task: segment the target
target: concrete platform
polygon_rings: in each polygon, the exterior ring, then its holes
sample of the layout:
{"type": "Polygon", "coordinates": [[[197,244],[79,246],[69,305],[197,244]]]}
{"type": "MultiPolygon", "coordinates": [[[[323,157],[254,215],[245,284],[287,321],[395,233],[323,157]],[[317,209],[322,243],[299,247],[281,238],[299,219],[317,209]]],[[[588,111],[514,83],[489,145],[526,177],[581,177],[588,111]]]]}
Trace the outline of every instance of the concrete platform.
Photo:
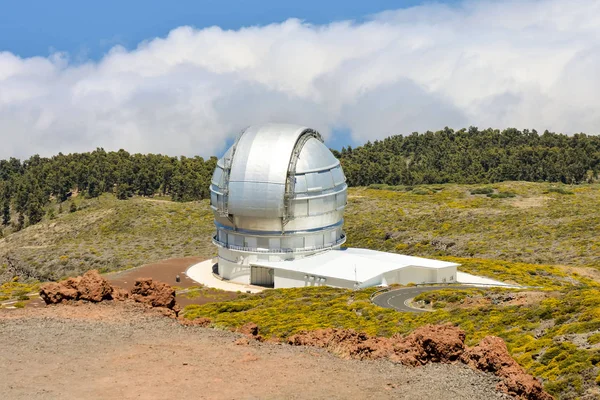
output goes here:
{"type": "Polygon", "coordinates": [[[239,291],[242,292],[258,293],[268,289],[263,287],[238,283],[221,279],[214,275],[213,270],[213,265],[216,263],[211,259],[192,265],[187,269],[186,274],[188,277],[196,282],[212,288],[235,292],[239,291]]]}
{"type": "Polygon", "coordinates": [[[489,278],[474,275],[462,272],[457,272],[457,282],[465,285],[487,287],[491,286],[495,287],[514,288],[524,288],[524,286],[516,285],[494,280],[489,278]]]}

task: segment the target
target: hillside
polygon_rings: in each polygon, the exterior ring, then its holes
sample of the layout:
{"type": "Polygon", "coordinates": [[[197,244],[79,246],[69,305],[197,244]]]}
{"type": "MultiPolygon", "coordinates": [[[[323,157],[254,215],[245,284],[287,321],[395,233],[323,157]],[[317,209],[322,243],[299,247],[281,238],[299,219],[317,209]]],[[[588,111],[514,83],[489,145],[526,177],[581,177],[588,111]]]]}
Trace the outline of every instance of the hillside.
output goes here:
{"type": "MultiPolygon", "coordinates": [[[[235,327],[251,321],[260,325],[263,336],[285,337],[303,330],[333,327],[353,328],[375,335],[389,336],[395,333],[406,333],[423,324],[451,321],[466,331],[470,340],[477,341],[489,333],[505,338],[512,356],[533,375],[544,380],[545,389],[563,400],[598,395],[600,344],[600,238],[600,185],[554,186],[544,183],[505,182],[486,186],[453,184],[410,187],[392,187],[350,188],[345,223],[349,246],[370,248],[415,255],[440,257],[459,261],[463,271],[542,288],[526,292],[509,291],[432,293],[419,300],[439,311],[422,315],[402,314],[375,306],[367,300],[373,289],[354,292],[338,289],[296,289],[267,291],[259,295],[242,295],[235,300],[185,308],[186,318],[210,317],[217,327],[235,327]]],[[[94,268],[104,271],[119,270],[165,258],[189,256],[210,257],[216,253],[209,239],[213,231],[212,215],[207,201],[183,203],[140,197],[118,200],[112,195],[105,194],[95,199],[70,199],[62,208],[69,211],[69,202],[76,202],[77,212],[59,211],[54,203],[55,218],[45,217],[41,222],[0,239],[0,257],[7,256],[31,276],[30,280],[22,274],[17,282],[5,283],[1,297],[25,291],[21,286],[39,279],[56,279],[94,268]]],[[[6,281],[12,278],[4,257],[2,275],[6,281]]]]}
{"type": "MultiPolygon", "coordinates": [[[[600,239],[597,234],[600,229],[600,184],[579,185],[572,187],[520,182],[506,182],[484,187],[473,185],[456,185],[420,186],[415,188],[395,187],[390,190],[350,188],[345,221],[349,247],[360,247],[423,256],[471,258],[581,267],[586,266],[600,269],[600,239]],[[496,193],[513,193],[515,197],[493,198],[472,192],[484,188],[492,190],[496,193]]],[[[54,209],[55,218],[45,217],[42,222],[0,239],[0,257],[7,255],[16,263],[29,268],[41,278],[56,279],[95,268],[105,272],[128,268],[161,259],[194,255],[208,257],[216,254],[210,240],[213,231],[212,214],[207,201],[181,203],[142,197],[118,200],[113,195],[106,194],[94,199],[77,198],[67,201],[61,214],[56,204],[49,205],[54,209]],[[76,202],[78,210],[72,213],[68,211],[70,202],[76,202]]]]}
{"type": "MultiPolygon", "coordinates": [[[[139,197],[119,201],[112,195],[106,194],[90,200],[78,198],[68,201],[77,203],[78,210],[72,213],[66,210],[59,214],[57,205],[52,205],[56,210],[55,219],[46,218],[40,223],[0,239],[0,257],[9,255],[13,262],[31,270],[32,275],[44,279],[56,279],[80,274],[88,269],[98,269],[105,272],[129,268],[162,259],[195,255],[209,257],[216,253],[211,243],[211,236],[213,228],[212,215],[207,201],[182,203],[139,197]]],[[[3,268],[7,267],[5,258],[3,268]]],[[[68,210],[68,205],[61,208],[68,210]]]]}
{"type": "Polygon", "coordinates": [[[351,189],[349,193],[349,206],[345,215],[345,227],[348,238],[347,246],[364,247],[421,256],[445,256],[468,257],[547,264],[600,267],[600,191],[600,184],[589,184],[572,186],[522,182],[504,182],[491,185],[427,185],[415,187],[386,187],[394,190],[379,190],[359,188],[351,189]],[[492,192],[487,194],[471,194],[478,192],[492,192]]]}

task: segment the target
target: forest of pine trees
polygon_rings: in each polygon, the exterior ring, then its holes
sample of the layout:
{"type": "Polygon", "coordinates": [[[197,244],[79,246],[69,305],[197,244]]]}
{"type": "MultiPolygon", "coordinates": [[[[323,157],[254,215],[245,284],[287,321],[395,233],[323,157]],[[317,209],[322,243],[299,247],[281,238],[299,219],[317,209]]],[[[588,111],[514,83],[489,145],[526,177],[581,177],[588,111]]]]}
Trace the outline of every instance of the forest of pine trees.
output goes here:
{"type": "Polygon", "coordinates": [[[490,129],[482,130],[472,128],[455,131],[447,128],[438,132],[414,133],[408,136],[394,136],[355,148],[343,148],[341,152],[333,151],[341,161],[350,186],[367,186],[372,184],[405,185],[455,183],[489,183],[505,181],[560,182],[568,184],[577,184],[596,180],[600,171],[600,137],[582,134],[570,136],[546,132],[540,135],[536,131],[509,129],[502,131],[490,129]]]}
{"type": "MultiPolygon", "coordinates": [[[[455,131],[447,128],[438,132],[414,133],[408,136],[395,136],[354,148],[348,147],[334,153],[341,161],[350,186],[365,186],[373,184],[404,185],[452,183],[488,183],[504,181],[536,181],[575,184],[596,180],[600,171],[600,137],[582,134],[570,136],[546,132],[540,135],[535,131],[510,129],[502,131],[489,129],[481,130],[472,128],[455,131]]],[[[106,192],[114,193],[121,200],[134,195],[151,196],[158,194],[167,196],[176,201],[188,201],[208,198],[211,176],[216,164],[216,156],[206,160],[200,157],[189,158],[147,154],[131,154],[123,150],[114,153],[98,149],[91,152],[44,158],[36,155],[22,162],[18,159],[0,160],[0,225],[12,224],[16,229],[39,222],[43,218],[45,205],[51,201],[63,202],[75,191],[89,199],[106,192]],[[10,220],[16,215],[17,221],[10,220]]]]}
{"type": "Polygon", "coordinates": [[[217,160],[214,156],[207,160],[200,157],[171,157],[160,155],[130,154],[123,150],[116,152],[107,152],[102,149],[98,149],[92,152],[66,155],[61,154],[48,158],[34,156],[22,162],[18,159],[0,160],[0,211],[2,215],[0,223],[7,225],[12,222],[17,229],[21,229],[26,223],[31,225],[40,221],[44,214],[44,205],[51,201],[62,202],[68,199],[74,190],[88,198],[96,197],[105,192],[113,193],[121,200],[134,195],[149,196],[158,194],[170,196],[174,201],[188,201],[206,198],[209,194],[209,184],[217,160]],[[11,215],[17,214],[18,221],[11,221],[11,215]]]}

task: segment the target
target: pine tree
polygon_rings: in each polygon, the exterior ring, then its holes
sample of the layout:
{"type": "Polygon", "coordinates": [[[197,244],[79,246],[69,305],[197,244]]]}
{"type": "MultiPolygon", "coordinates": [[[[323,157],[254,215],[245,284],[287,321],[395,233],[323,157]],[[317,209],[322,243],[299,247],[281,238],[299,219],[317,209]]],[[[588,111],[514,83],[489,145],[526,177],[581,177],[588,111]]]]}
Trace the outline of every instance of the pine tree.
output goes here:
{"type": "Polygon", "coordinates": [[[10,205],[9,201],[5,200],[3,203],[2,210],[2,225],[6,225],[5,226],[9,224],[11,220],[10,209],[10,205]]]}

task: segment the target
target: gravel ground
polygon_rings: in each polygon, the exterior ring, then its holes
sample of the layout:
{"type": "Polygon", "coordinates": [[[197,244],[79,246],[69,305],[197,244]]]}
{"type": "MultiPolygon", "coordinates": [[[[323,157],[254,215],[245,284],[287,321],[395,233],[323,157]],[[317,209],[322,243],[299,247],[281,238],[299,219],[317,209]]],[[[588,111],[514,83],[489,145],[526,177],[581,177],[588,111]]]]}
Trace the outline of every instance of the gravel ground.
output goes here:
{"type": "Polygon", "coordinates": [[[365,361],[343,360],[318,349],[277,344],[253,342],[249,345],[238,345],[233,342],[241,336],[231,332],[195,327],[184,327],[175,321],[144,310],[132,304],[106,304],[97,305],[57,306],[36,309],[0,310],[0,364],[3,368],[0,383],[0,399],[165,399],[390,399],[433,400],[508,399],[494,390],[497,380],[494,376],[473,371],[462,365],[432,365],[416,368],[395,365],[387,361],[365,361]]]}

